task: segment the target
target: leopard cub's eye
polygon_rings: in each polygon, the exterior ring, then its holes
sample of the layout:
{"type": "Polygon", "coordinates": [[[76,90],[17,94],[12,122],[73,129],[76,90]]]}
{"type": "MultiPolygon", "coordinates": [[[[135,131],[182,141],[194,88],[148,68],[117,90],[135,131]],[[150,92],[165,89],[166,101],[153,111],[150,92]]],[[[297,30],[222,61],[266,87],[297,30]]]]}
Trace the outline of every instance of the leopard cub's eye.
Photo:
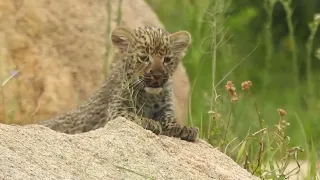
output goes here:
{"type": "Polygon", "coordinates": [[[147,56],[140,56],[139,59],[140,62],[148,62],[149,61],[149,57],[147,56]]]}
{"type": "Polygon", "coordinates": [[[172,59],[169,57],[164,57],[164,63],[170,63],[172,59]]]}

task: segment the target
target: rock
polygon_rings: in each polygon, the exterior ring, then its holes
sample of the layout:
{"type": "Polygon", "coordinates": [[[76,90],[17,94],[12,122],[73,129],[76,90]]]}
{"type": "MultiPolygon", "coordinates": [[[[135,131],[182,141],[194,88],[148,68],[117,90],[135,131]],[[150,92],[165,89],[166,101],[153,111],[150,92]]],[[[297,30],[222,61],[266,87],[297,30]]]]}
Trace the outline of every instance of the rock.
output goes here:
{"type": "MultiPolygon", "coordinates": [[[[112,53],[112,46],[107,53],[106,47],[108,34],[107,29],[109,24],[112,31],[116,26],[119,2],[118,0],[110,0],[111,9],[109,13],[107,6],[108,0],[27,0],[0,0],[0,43],[1,79],[8,79],[14,72],[19,71],[18,75],[6,83],[0,96],[0,122],[21,124],[34,123],[40,120],[51,118],[59,114],[73,109],[82,102],[86,101],[93,91],[99,87],[104,78],[104,67],[113,57],[108,58],[104,55],[112,53]],[[111,24],[108,17],[110,13],[111,24]]],[[[122,19],[121,24],[131,28],[147,25],[163,26],[151,8],[142,0],[122,0],[122,19]]],[[[177,112],[179,122],[183,124],[185,117],[188,102],[189,82],[184,68],[181,64],[174,78],[174,88],[175,108],[177,112]]]]}
{"type": "Polygon", "coordinates": [[[174,180],[178,179],[182,179],[186,180],[190,179],[199,180],[212,179],[235,180],[258,179],[239,166],[231,159],[204,141],[198,140],[194,143],[192,143],[175,138],[164,136],[158,136],[149,131],[144,129],[132,122],[122,118],[118,118],[109,122],[105,127],[86,133],[71,135],[64,134],[56,132],[48,128],[38,125],[16,126],[0,124],[0,179],[12,180],[21,179],[27,180],[48,179],[138,179],[174,180]]]}

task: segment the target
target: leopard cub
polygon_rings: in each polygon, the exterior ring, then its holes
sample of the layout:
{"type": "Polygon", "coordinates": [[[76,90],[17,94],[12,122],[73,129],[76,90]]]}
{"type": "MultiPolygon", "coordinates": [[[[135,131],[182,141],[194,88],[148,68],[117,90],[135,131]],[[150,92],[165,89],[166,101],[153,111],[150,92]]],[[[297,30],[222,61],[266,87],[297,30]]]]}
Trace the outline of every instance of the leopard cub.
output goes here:
{"type": "Polygon", "coordinates": [[[157,134],[180,138],[187,141],[194,141],[198,135],[198,128],[194,127],[181,126],[177,123],[173,105],[172,75],[177,69],[179,63],[184,56],[191,41],[191,37],[189,33],[185,31],[179,31],[174,33],[170,33],[161,28],[151,27],[147,26],[137,28],[133,30],[127,28],[121,27],[116,28],[112,33],[111,37],[113,44],[119,51],[116,58],[111,66],[111,71],[107,78],[106,82],[91,96],[89,100],[74,110],[50,120],[39,123],[58,131],[72,134],[88,131],[102,127],[109,121],[117,117],[121,116],[133,121],[145,128],[157,134]]]}

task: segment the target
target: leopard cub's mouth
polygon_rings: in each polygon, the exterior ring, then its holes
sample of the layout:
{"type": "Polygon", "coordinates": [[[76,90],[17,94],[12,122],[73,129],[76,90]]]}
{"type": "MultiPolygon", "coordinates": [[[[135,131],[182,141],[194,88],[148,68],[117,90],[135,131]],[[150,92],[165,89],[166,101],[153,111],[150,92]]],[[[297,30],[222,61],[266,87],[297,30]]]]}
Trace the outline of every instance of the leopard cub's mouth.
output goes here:
{"type": "Polygon", "coordinates": [[[168,79],[167,75],[160,73],[162,74],[150,73],[146,73],[143,78],[145,85],[146,85],[145,88],[144,88],[147,93],[154,94],[159,94],[163,89],[164,84],[166,83],[168,79]]]}
{"type": "Polygon", "coordinates": [[[155,88],[151,87],[145,87],[144,89],[147,93],[152,94],[158,94],[164,89],[161,87],[155,88]]]}
{"type": "Polygon", "coordinates": [[[146,87],[144,89],[147,93],[152,94],[158,94],[163,90],[163,86],[165,82],[164,80],[154,80],[154,79],[150,81],[145,81],[146,87]]]}

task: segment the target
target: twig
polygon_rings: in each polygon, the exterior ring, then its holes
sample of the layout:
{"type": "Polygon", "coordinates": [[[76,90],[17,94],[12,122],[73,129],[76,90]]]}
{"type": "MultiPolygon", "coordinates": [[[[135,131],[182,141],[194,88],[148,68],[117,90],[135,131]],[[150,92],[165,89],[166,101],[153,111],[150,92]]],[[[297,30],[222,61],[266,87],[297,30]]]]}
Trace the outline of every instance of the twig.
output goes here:
{"type": "MultiPolygon", "coordinates": [[[[4,87],[6,83],[7,83],[18,74],[21,70],[17,70],[19,71],[15,71],[15,72],[10,75],[12,76],[10,76],[5,80],[2,82],[2,87],[4,87]]],[[[2,72],[1,75],[2,77],[2,72]]]]}

